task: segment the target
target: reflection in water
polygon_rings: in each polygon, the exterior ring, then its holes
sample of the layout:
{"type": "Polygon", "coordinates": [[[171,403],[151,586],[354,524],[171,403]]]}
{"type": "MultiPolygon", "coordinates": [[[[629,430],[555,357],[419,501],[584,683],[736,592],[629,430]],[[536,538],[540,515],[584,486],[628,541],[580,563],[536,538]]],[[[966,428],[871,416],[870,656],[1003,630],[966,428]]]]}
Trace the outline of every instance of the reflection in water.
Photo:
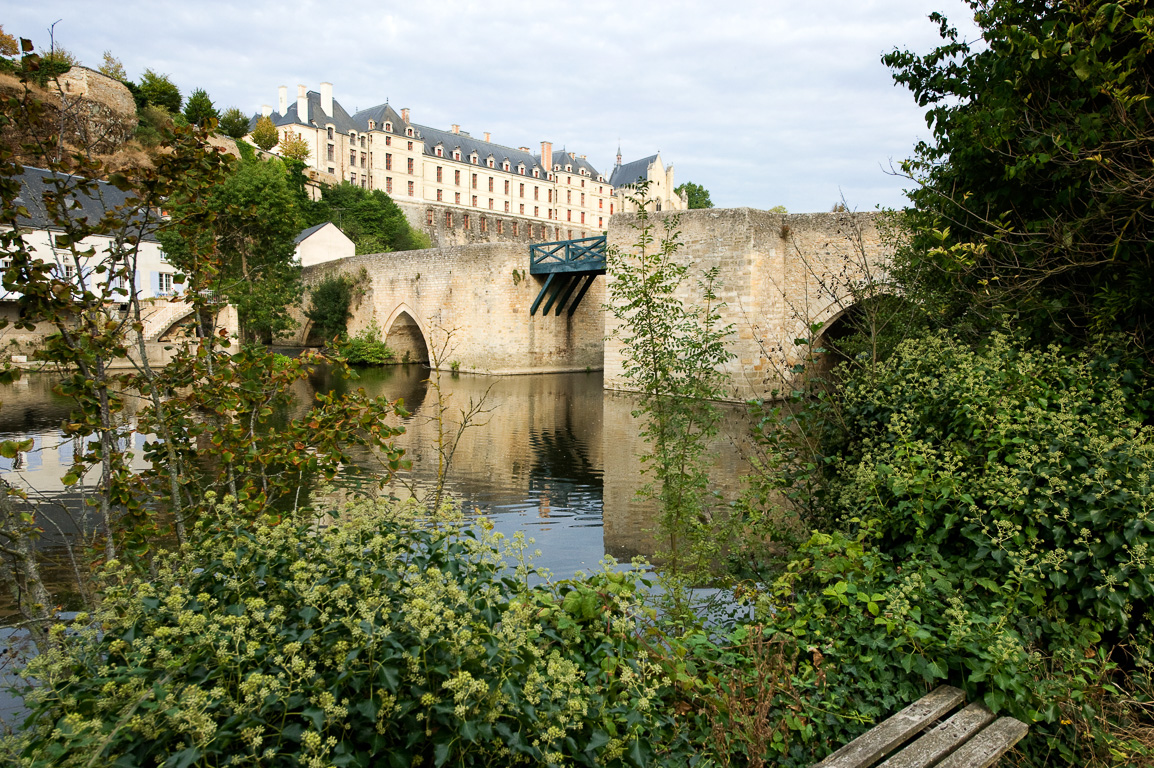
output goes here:
{"type": "MultiPolygon", "coordinates": [[[[562,577],[594,568],[606,552],[620,558],[655,552],[652,509],[635,498],[642,476],[638,454],[646,449],[631,411],[637,406],[632,396],[603,392],[600,372],[506,377],[441,374],[441,391],[450,433],[455,432],[461,409],[484,399],[483,425],[465,430],[454,455],[446,487],[467,509],[489,515],[500,532],[510,535],[519,529],[534,539],[543,556],[537,561],[562,577]]],[[[362,370],[357,381],[337,380],[327,369],[319,369],[296,386],[298,414],[304,411],[317,393],[363,388],[368,395],[402,399],[411,415],[403,421],[406,432],[396,440],[412,461],[413,469],[396,477],[391,489],[400,495],[429,493],[437,484],[437,392],[428,382],[429,370],[414,364],[362,370]]],[[[67,448],[60,446],[60,424],[70,411],[68,401],[51,394],[52,377],[35,373],[0,391],[0,439],[32,436],[47,449],[27,457],[19,479],[29,487],[41,489],[57,501],[64,501],[65,491],[59,480],[71,459],[67,448]]],[[[734,439],[725,434],[740,435],[744,426],[736,410],[727,420],[715,453],[722,480],[734,486],[740,464],[734,439]]],[[[362,456],[364,469],[375,467],[371,456],[362,456]]],[[[132,435],[138,454],[143,435],[132,435]]],[[[8,480],[13,474],[11,466],[0,466],[8,480]]]]}

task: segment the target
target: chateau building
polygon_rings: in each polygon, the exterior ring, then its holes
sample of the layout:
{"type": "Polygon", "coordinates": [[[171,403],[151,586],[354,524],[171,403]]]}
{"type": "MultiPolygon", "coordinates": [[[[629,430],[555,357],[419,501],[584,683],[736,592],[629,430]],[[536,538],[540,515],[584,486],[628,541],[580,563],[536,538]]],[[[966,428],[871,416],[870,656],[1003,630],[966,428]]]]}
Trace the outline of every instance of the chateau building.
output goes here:
{"type": "Polygon", "coordinates": [[[349,114],[334,97],[331,83],[322,83],[318,93],[299,85],[296,101],[289,103],[286,86],[280,86],[277,110],[266,104],[260,113],[270,118],[282,136],[292,132],[306,141],[310,151],[306,163],[332,182],[344,181],[368,189],[382,189],[403,209],[413,225],[429,233],[435,246],[494,240],[549,241],[600,235],[620,205],[610,182],[588,162],[586,156],[564,151],[554,152],[551,142],[541,141],[538,154],[523,146],[515,148],[495,143],[488,132],[478,139],[454,124],[446,131],[412,122],[408,108],[398,111],[387,103],[349,114]]]}
{"type": "Polygon", "coordinates": [[[675,193],[674,170],[672,165],[667,167],[663,164],[660,153],[622,165],[622,155],[619,147],[615,166],[610,178],[610,185],[614,188],[617,201],[616,209],[622,212],[634,212],[638,208],[633,199],[641,199],[640,184],[649,182],[643,199],[654,202],[649,210],[688,210],[688,200],[686,195],[675,193]]]}

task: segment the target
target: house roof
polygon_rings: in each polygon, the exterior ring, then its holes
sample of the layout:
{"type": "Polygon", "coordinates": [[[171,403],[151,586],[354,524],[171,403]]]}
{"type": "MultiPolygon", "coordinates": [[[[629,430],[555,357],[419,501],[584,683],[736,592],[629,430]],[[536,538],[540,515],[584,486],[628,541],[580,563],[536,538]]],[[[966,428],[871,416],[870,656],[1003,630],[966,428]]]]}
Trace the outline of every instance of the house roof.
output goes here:
{"type": "Polygon", "coordinates": [[[649,167],[658,159],[659,155],[655,154],[646,158],[629,162],[615,167],[609,182],[611,186],[616,187],[635,184],[648,178],[649,167]]]}
{"type": "Polygon", "coordinates": [[[435,156],[435,148],[439,145],[443,146],[446,157],[451,159],[453,150],[460,149],[462,161],[466,161],[473,152],[477,154],[479,164],[484,165],[489,155],[493,155],[495,168],[501,168],[505,160],[509,161],[511,169],[516,170],[520,164],[524,164],[527,175],[531,175],[534,168],[541,168],[544,177],[544,169],[538,160],[529,152],[477,139],[466,132],[455,133],[426,126],[416,126],[423,138],[425,155],[435,156]]]}
{"type": "Polygon", "coordinates": [[[294,244],[298,244],[311,236],[323,228],[333,223],[331,222],[326,222],[310,227],[304,230],[297,235],[294,240],[294,244]]]}
{"type": "Polygon", "coordinates": [[[553,158],[554,170],[564,169],[567,164],[572,167],[574,173],[579,173],[582,168],[587,172],[585,173],[595,179],[600,173],[589,163],[587,159],[573,153],[564,150],[553,154],[553,158]]]}
{"type": "MultiPolygon", "coordinates": [[[[337,132],[345,133],[361,130],[357,123],[336,99],[333,99],[333,115],[330,117],[324,114],[321,107],[321,96],[319,92],[313,91],[307,91],[308,112],[310,117],[308,124],[302,120],[298,113],[298,103],[295,99],[288,102],[285,114],[281,115],[274,110],[270,116],[273,123],[277,127],[288,125],[305,124],[315,126],[323,126],[331,122],[337,132]]],[[[259,112],[250,118],[249,131],[254,128],[261,116],[259,112]]]]}
{"type": "MultiPolygon", "coordinates": [[[[352,120],[356,125],[358,131],[366,132],[370,130],[368,124],[370,120],[374,123],[374,131],[384,132],[384,126],[387,122],[392,125],[392,130],[387,132],[400,136],[405,136],[405,128],[413,125],[404,120],[398,112],[386,102],[357,112],[352,116],[352,120]]],[[[416,126],[412,126],[417,134],[416,138],[420,138],[420,131],[416,130],[416,126]]]]}
{"type": "MultiPolygon", "coordinates": [[[[70,204],[68,214],[77,219],[84,219],[93,224],[99,221],[107,212],[125,205],[130,198],[129,194],[106,182],[99,181],[84,189],[76,189],[76,183],[80,178],[58,172],[26,166],[19,178],[21,188],[14,204],[25,208],[29,215],[18,217],[18,224],[23,227],[47,230],[57,230],[61,229],[50,216],[44,202],[45,193],[56,193],[61,184],[68,188],[70,204]]],[[[150,229],[141,236],[142,240],[157,241],[154,232],[150,229]]]]}

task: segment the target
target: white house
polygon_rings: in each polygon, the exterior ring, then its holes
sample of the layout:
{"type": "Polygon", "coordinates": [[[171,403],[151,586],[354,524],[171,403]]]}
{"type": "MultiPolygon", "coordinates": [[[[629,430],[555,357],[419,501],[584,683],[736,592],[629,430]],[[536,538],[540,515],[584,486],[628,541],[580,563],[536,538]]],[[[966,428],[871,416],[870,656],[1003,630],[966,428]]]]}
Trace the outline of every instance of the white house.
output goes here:
{"type": "Polygon", "coordinates": [[[355,255],[355,244],[331,221],[304,230],[296,238],[296,255],[302,267],[348,257],[355,255]]]}
{"type": "MultiPolygon", "coordinates": [[[[107,267],[113,259],[126,259],[137,296],[143,301],[146,340],[157,339],[175,323],[192,313],[192,307],[179,298],[183,287],[175,283],[177,269],[167,261],[160,243],[152,231],[144,231],[137,246],[116,248],[113,237],[101,235],[88,236],[74,249],[62,245],[57,239],[63,229],[54,222],[44,203],[45,193],[56,193],[63,188],[69,196],[67,215],[94,222],[127,202],[129,195],[104,181],[79,191],[66,174],[26,166],[19,180],[22,189],[13,204],[24,207],[28,215],[18,217],[17,225],[26,246],[37,259],[53,264],[57,277],[73,286],[74,291],[89,291],[98,296],[105,295],[108,305],[123,303],[125,294],[116,290],[129,288],[129,280],[119,279],[120,285],[109,292],[107,267]],[[92,255],[81,255],[89,249],[92,255]]],[[[31,332],[14,330],[10,327],[0,332],[0,343],[35,347],[40,339],[54,330],[46,326],[31,332]]],[[[8,292],[0,285],[0,317],[12,320],[18,318],[20,291],[8,292]]],[[[10,266],[11,255],[0,250],[0,270],[10,266]]]]}

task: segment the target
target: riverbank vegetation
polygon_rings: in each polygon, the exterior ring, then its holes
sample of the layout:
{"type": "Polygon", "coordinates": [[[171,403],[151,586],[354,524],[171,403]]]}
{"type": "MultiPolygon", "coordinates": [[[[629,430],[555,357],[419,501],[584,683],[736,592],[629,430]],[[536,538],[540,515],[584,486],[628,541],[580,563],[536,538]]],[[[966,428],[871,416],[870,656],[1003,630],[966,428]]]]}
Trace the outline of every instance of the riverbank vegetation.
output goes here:
{"type": "MultiPolygon", "coordinates": [[[[926,56],[897,51],[885,59],[930,113],[933,136],[903,168],[917,186],[887,278],[897,286],[870,309],[901,307],[901,324],[868,320],[840,342],[836,387],[813,376],[783,383],[784,404],[752,403],[758,474],[741,497],[725,499],[705,460],[727,353],[710,272],[695,287],[677,253],[676,220],[661,231],[642,212],[636,249],[610,256],[628,375],[640,392],[650,452],[645,461],[667,548],[661,573],[613,569],[557,583],[531,576],[522,541],[501,542],[482,520],[448,519],[440,496],[429,506],[306,492],[313,479],[333,479],[356,445],[373,448],[385,476],[405,461],[390,444],[400,407],[352,395],[320,397],[306,417],[269,429],[292,383],[316,358],[276,363],[256,347],[225,355],[209,321],[173,363],[112,375],[105,362],[140,344],[134,314],[110,315],[108,294],[62,292],[13,231],[3,232],[6,290],[20,286],[27,315],[60,324],[45,359],[73,367],[60,390],[76,400],[67,431],[89,441],[65,482],[98,470],[88,501],[102,532],[92,608],[68,627],[55,622],[25,556],[36,533],[35,510],[7,504],[1,524],[9,585],[41,643],[28,725],[5,746],[18,764],[315,765],[808,765],[943,682],[1032,727],[1007,762],[1019,765],[1142,765],[1154,760],[1154,582],[1151,571],[1154,495],[1149,298],[1152,15],[1141,2],[973,2],[984,42],[967,44],[938,16],[943,45],[926,56]],[[148,470],[129,469],[120,412],[127,396],[144,403],[136,430],[158,436],[144,446],[148,470]],[[708,624],[694,608],[693,586],[723,586],[745,616],[708,624]],[[664,592],[647,596],[649,578],[664,579],[664,592]]],[[[132,226],[165,199],[211,188],[227,170],[196,127],[172,128],[163,166],[113,181],[136,195],[133,208],[96,223],[59,216],[73,252],[86,234],[132,226]]],[[[206,319],[215,306],[199,293],[224,267],[222,216],[194,206],[185,213],[187,282],[206,319]]],[[[134,238],[119,237],[106,269],[131,281],[134,238]]],[[[0,156],[5,223],[15,221],[15,164],[0,156]]],[[[819,326],[801,343],[811,360],[833,353],[819,326]]],[[[7,103],[0,120],[35,118],[35,103],[7,103]]]]}

